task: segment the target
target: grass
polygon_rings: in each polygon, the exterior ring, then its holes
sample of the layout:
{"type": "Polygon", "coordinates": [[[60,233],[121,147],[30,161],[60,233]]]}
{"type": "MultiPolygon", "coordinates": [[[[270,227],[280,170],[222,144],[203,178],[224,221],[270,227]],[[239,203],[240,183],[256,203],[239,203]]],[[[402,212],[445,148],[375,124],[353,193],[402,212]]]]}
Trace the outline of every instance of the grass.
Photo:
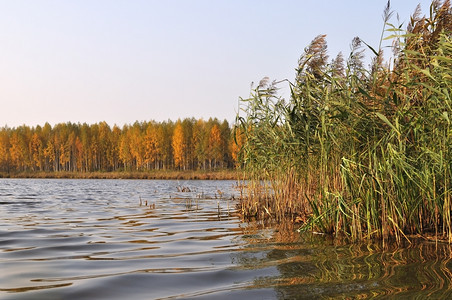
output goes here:
{"type": "Polygon", "coordinates": [[[146,171],[132,172],[128,171],[114,172],[27,172],[4,174],[0,174],[0,178],[63,178],[86,179],[161,179],[170,180],[174,179],[187,180],[233,180],[237,178],[237,171],[231,170],[203,171],[184,171],[166,170],[164,171],[146,171]]]}
{"type": "Polygon", "coordinates": [[[389,3],[384,13],[387,36],[397,47],[391,66],[383,63],[382,49],[369,48],[375,55],[372,66],[364,69],[362,61],[363,42],[356,38],[352,44],[352,50],[345,65],[341,65],[339,57],[331,63],[326,62],[326,36],[318,36],[305,50],[299,61],[295,83],[289,83],[292,95],[288,101],[277,96],[277,83],[263,79],[249,98],[242,101],[243,116],[237,119],[245,142],[241,150],[241,162],[247,175],[252,179],[241,204],[241,210],[245,217],[268,218],[277,221],[292,220],[302,223],[299,231],[312,231],[331,234],[353,240],[373,239],[403,241],[414,235],[432,235],[436,238],[452,242],[451,198],[452,188],[452,101],[450,92],[452,87],[452,9],[449,1],[433,1],[430,16],[422,17],[416,12],[407,29],[387,23],[391,15],[389,3]]]}

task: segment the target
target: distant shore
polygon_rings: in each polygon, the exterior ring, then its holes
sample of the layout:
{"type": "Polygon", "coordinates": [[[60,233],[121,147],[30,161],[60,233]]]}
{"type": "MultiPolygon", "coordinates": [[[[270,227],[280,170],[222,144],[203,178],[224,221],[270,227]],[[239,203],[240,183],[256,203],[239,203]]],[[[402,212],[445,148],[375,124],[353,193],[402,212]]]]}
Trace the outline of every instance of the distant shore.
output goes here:
{"type": "Polygon", "coordinates": [[[133,171],[99,172],[67,172],[63,171],[59,172],[30,172],[8,173],[0,173],[0,178],[52,178],[59,179],[57,178],[80,179],[153,179],[176,180],[235,180],[241,177],[239,172],[236,170],[192,171],[162,170],[157,171],[133,171]]]}

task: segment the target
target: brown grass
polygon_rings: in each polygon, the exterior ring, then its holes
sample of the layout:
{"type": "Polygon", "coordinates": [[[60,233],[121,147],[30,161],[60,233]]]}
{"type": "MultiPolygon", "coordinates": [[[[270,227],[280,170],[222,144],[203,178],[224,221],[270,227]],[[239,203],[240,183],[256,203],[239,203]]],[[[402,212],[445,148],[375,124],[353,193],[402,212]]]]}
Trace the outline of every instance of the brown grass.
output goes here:
{"type": "Polygon", "coordinates": [[[186,180],[235,180],[239,177],[237,171],[233,170],[198,171],[183,171],[168,170],[164,171],[140,171],[132,172],[128,171],[116,172],[87,172],[89,173],[81,172],[33,172],[7,173],[0,173],[0,178],[56,178],[91,179],[156,179],[173,180],[177,179],[186,180]]]}

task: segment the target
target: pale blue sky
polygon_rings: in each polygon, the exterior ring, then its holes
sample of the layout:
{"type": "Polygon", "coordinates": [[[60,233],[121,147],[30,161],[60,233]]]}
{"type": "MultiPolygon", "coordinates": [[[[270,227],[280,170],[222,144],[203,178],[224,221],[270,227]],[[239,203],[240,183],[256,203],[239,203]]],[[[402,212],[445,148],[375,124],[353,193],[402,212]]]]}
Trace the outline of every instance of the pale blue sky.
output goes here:
{"type": "MultiPolygon", "coordinates": [[[[31,126],[64,122],[86,122],[90,124],[102,121],[119,125],[152,119],[159,121],[190,117],[207,119],[211,117],[233,121],[237,110],[238,97],[248,97],[251,84],[266,76],[276,80],[293,79],[298,58],[310,41],[319,34],[327,34],[330,58],[341,51],[348,56],[350,42],[356,35],[377,48],[383,24],[382,15],[386,0],[344,0],[340,1],[296,0],[264,1],[260,0],[161,0],[0,0],[0,126],[6,125],[14,127],[24,124],[31,126]]],[[[406,22],[419,2],[426,14],[431,1],[393,0],[390,5],[399,14],[401,22],[406,22]]],[[[395,15],[391,21],[398,24],[395,15]]]]}

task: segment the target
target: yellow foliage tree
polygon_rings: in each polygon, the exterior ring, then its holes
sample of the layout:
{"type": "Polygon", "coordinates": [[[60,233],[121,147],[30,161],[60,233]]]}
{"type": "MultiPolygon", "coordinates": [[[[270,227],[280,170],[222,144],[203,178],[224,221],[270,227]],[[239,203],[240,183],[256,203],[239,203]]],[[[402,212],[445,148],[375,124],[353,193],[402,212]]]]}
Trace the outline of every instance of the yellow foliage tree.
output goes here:
{"type": "Polygon", "coordinates": [[[209,140],[209,152],[211,161],[213,161],[213,166],[216,167],[218,163],[222,162],[222,150],[223,146],[222,143],[223,141],[221,136],[221,132],[218,125],[214,124],[211,129],[210,131],[209,140]]]}
{"type": "Polygon", "coordinates": [[[19,170],[23,170],[24,166],[24,150],[25,150],[22,144],[22,142],[18,134],[19,133],[14,132],[11,137],[10,142],[10,155],[12,162],[13,165],[19,170]]]}
{"type": "Polygon", "coordinates": [[[149,123],[148,128],[147,126],[146,133],[144,138],[145,142],[145,161],[149,168],[151,164],[152,164],[154,168],[157,168],[158,156],[159,156],[160,148],[160,142],[159,140],[157,131],[153,123],[149,123]]]}
{"type": "Polygon", "coordinates": [[[10,147],[9,142],[9,136],[7,131],[6,130],[2,130],[1,132],[0,130],[0,166],[2,166],[4,170],[9,171],[9,165],[10,161],[9,148],[10,147]]]}
{"type": "Polygon", "coordinates": [[[128,135],[130,151],[135,161],[137,170],[141,169],[143,167],[144,159],[144,155],[145,153],[143,145],[143,138],[140,126],[141,125],[137,123],[128,131],[129,135],[128,135]]]}
{"type": "Polygon", "coordinates": [[[132,156],[130,149],[130,145],[128,136],[128,132],[129,130],[127,126],[123,126],[123,133],[120,138],[119,143],[119,158],[121,161],[123,165],[125,170],[126,170],[131,166],[132,156]]]}
{"type": "Polygon", "coordinates": [[[176,168],[185,168],[184,156],[185,148],[183,128],[182,125],[180,121],[178,121],[174,129],[172,144],[174,160],[176,168]]]}
{"type": "Polygon", "coordinates": [[[32,160],[32,166],[34,170],[35,165],[39,171],[40,170],[42,169],[43,146],[42,142],[38,134],[35,132],[32,137],[30,144],[30,149],[32,160]]]}
{"type": "Polygon", "coordinates": [[[77,171],[82,171],[83,169],[83,154],[84,150],[83,148],[83,144],[79,137],[76,137],[75,144],[75,151],[76,151],[75,155],[76,163],[76,167],[77,171]]]}

